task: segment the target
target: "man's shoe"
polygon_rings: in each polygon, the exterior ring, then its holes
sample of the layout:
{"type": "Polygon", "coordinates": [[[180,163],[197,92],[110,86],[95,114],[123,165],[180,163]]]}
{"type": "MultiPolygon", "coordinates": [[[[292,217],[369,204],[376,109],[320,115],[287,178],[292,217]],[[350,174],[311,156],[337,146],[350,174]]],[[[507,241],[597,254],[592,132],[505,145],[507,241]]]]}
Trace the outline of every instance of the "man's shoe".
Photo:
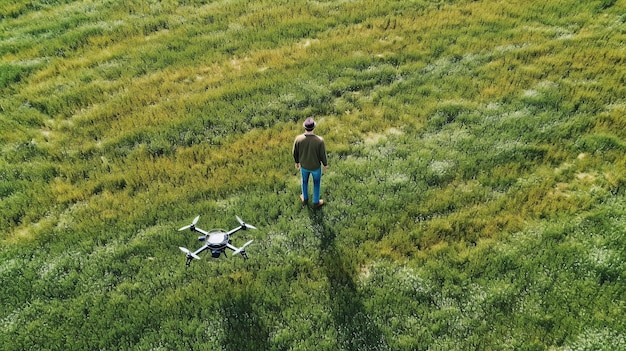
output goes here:
{"type": "Polygon", "coordinates": [[[320,199],[319,202],[319,203],[314,204],[314,208],[319,208],[323,206],[324,204],[324,200],[320,199]]]}
{"type": "Polygon", "coordinates": [[[308,200],[305,200],[302,194],[300,194],[300,199],[302,204],[304,204],[308,202],[308,200]]]}

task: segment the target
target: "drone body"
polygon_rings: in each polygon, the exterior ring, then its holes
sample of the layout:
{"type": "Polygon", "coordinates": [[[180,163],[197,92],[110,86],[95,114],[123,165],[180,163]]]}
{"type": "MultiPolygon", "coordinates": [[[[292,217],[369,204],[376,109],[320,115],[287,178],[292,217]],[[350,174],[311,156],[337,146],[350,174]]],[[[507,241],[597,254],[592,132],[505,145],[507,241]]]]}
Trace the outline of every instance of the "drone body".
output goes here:
{"type": "Polygon", "coordinates": [[[226,249],[229,249],[233,251],[233,255],[240,254],[244,259],[248,259],[245,249],[252,241],[252,239],[240,247],[236,247],[231,244],[230,236],[240,230],[253,229],[257,229],[257,228],[242,221],[238,216],[236,217],[240,225],[240,226],[229,231],[225,231],[221,229],[215,229],[208,232],[195,226],[200,218],[197,216],[190,225],[184,226],[178,230],[181,231],[189,229],[193,232],[197,232],[203,234],[197,239],[206,243],[203,246],[193,252],[183,247],[179,247],[180,250],[186,254],[187,260],[186,264],[188,267],[193,259],[200,259],[198,254],[206,250],[210,250],[212,257],[219,258],[223,253],[226,257],[226,249]]]}

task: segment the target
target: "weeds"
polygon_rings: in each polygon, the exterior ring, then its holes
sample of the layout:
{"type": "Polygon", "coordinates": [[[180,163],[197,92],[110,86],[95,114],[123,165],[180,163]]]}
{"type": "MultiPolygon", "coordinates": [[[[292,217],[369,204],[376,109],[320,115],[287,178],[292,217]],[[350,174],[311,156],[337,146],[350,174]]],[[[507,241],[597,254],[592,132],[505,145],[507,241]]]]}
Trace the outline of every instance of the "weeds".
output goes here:
{"type": "Polygon", "coordinates": [[[107,2],[55,1],[31,4],[17,2],[0,8],[0,119],[2,123],[0,167],[1,234],[0,341],[6,350],[29,349],[322,349],[428,350],[433,349],[622,349],[626,329],[623,322],[624,222],[624,82],[622,41],[623,8],[617,1],[503,2],[490,1],[282,2],[107,2]],[[308,115],[319,121],[316,131],[327,140],[331,167],[323,177],[322,196],[329,204],[317,212],[298,204],[299,183],[290,158],[291,142],[308,115]],[[262,230],[237,233],[237,240],[256,240],[249,248],[250,260],[204,258],[186,269],[176,246],[190,245],[196,238],[175,229],[199,213],[207,227],[230,227],[236,214],[262,230]]]}

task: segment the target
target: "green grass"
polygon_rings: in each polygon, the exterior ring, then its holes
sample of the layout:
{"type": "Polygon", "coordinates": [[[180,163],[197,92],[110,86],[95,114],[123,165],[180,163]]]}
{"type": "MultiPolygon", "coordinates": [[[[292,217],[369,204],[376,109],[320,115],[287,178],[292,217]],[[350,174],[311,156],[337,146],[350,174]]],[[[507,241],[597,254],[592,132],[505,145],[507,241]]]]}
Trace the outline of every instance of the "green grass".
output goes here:
{"type": "Polygon", "coordinates": [[[0,1],[0,246],[0,342],[6,350],[45,349],[196,350],[622,350],[626,344],[624,293],[626,204],[624,25],[626,9],[619,1],[316,1],[108,1],[0,1]],[[299,181],[290,156],[292,141],[307,116],[314,116],[327,143],[331,168],[324,174],[322,196],[329,204],[317,212],[298,203],[299,181]],[[236,233],[235,245],[253,239],[248,260],[203,257],[186,269],[178,246],[197,247],[195,235],[176,231],[199,214],[201,228],[234,228],[237,214],[260,230],[236,233]]]}

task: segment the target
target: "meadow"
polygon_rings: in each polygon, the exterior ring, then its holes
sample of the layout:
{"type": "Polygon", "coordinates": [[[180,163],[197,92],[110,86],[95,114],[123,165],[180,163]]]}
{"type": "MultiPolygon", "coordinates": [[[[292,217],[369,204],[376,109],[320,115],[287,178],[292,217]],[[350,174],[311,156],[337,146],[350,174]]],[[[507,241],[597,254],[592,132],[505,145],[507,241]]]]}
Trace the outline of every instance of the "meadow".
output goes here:
{"type": "Polygon", "coordinates": [[[6,350],[626,350],[626,64],[626,3],[615,0],[416,0],[410,1],[158,0],[0,0],[0,345],[6,350]],[[328,204],[319,210],[299,204],[299,177],[290,154],[293,140],[309,115],[318,121],[317,133],[326,139],[330,166],[323,176],[322,196],[328,204]],[[250,259],[203,256],[188,267],[178,247],[199,248],[195,233],[176,231],[200,214],[200,228],[234,228],[237,215],[260,230],[236,233],[233,245],[255,240],[247,249],[250,259]]]}

